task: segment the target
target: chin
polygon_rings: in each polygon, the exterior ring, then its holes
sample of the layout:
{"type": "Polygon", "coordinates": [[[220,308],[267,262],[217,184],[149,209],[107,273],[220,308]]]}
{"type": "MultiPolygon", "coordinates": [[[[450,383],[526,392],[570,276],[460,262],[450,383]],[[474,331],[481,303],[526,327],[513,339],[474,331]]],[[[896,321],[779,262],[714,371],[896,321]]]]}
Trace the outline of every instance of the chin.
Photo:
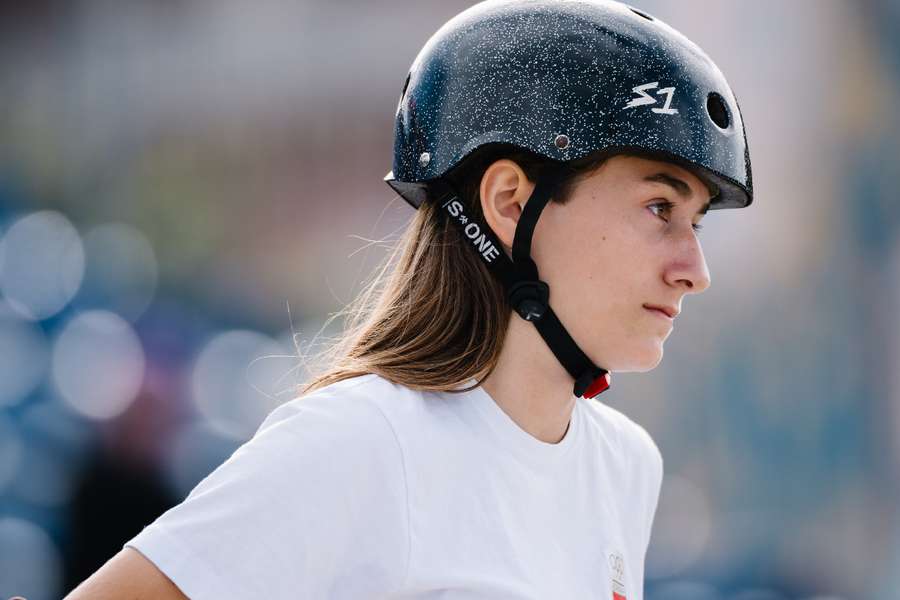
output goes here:
{"type": "Polygon", "coordinates": [[[663,355],[663,346],[661,342],[656,342],[640,348],[635,348],[630,352],[624,353],[613,358],[605,364],[601,362],[599,365],[611,372],[647,372],[658,366],[662,359],[663,355]]]}

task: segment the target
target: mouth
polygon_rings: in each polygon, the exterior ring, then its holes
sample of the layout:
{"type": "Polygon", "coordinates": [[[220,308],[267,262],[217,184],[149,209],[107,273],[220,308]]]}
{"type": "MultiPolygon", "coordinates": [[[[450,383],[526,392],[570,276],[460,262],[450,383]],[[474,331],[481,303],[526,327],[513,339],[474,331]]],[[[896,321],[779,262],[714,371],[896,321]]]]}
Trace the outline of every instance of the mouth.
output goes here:
{"type": "Polygon", "coordinates": [[[675,317],[680,313],[676,308],[664,306],[652,305],[646,305],[646,304],[642,306],[649,311],[665,318],[670,321],[673,321],[675,317]]]}

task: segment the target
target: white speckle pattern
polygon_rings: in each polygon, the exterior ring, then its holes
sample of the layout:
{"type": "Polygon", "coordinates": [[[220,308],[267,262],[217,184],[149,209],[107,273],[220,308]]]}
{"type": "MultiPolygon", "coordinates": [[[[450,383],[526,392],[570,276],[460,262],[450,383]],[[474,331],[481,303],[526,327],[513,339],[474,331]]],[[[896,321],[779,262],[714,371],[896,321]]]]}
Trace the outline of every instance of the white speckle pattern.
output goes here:
{"type": "Polygon", "coordinates": [[[626,4],[605,0],[487,0],[468,9],[447,22],[427,42],[410,68],[409,83],[396,116],[393,170],[385,180],[415,208],[426,198],[426,181],[441,177],[477,148],[490,143],[513,144],[558,161],[574,160],[598,150],[638,152],[697,168],[722,190],[710,208],[746,207],[752,200],[752,179],[745,132],[738,104],[723,74],[699,47],[662,21],[636,12],[626,4]],[[718,94],[724,102],[729,126],[720,128],[708,113],[709,94],[718,94]]]}

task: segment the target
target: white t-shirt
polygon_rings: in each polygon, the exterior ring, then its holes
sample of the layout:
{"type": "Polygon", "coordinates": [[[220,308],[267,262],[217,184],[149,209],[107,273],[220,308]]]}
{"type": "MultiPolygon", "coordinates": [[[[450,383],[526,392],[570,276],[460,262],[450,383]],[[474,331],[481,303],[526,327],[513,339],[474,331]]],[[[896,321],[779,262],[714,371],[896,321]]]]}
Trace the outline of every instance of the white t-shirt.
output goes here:
{"type": "Polygon", "coordinates": [[[613,599],[642,600],[644,560],[662,479],[662,455],[646,431],[625,415],[595,400],[577,399],[566,436],[557,444],[544,443],[521,429],[481,387],[465,393],[421,393],[370,374],[327,386],[276,408],[247,443],[195,487],[183,503],[170,509],[129,542],[194,600],[242,598],[301,599],[425,598],[430,599],[613,599]]]}

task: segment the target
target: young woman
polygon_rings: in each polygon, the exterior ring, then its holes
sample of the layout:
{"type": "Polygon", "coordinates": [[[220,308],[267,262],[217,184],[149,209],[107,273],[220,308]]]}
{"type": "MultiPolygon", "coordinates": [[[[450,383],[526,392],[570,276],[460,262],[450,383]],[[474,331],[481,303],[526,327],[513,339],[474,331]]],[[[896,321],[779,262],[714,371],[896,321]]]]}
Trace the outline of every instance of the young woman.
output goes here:
{"type": "Polygon", "coordinates": [[[608,387],[610,371],[648,371],[658,364],[685,296],[704,291],[711,283],[696,231],[707,210],[747,206],[752,198],[750,163],[739,107],[723,75],[698,47],[664,23],[623,4],[594,0],[506,0],[480,3],[452,19],[428,41],[411,68],[398,105],[393,169],[385,181],[418,210],[388,266],[352,308],[353,318],[326,371],[308,383],[301,396],[272,412],[254,437],[195,488],[184,502],[161,516],[70,596],[74,598],[613,598],[642,599],[644,561],[662,478],[662,458],[645,429],[595,398],[608,387]]]}

